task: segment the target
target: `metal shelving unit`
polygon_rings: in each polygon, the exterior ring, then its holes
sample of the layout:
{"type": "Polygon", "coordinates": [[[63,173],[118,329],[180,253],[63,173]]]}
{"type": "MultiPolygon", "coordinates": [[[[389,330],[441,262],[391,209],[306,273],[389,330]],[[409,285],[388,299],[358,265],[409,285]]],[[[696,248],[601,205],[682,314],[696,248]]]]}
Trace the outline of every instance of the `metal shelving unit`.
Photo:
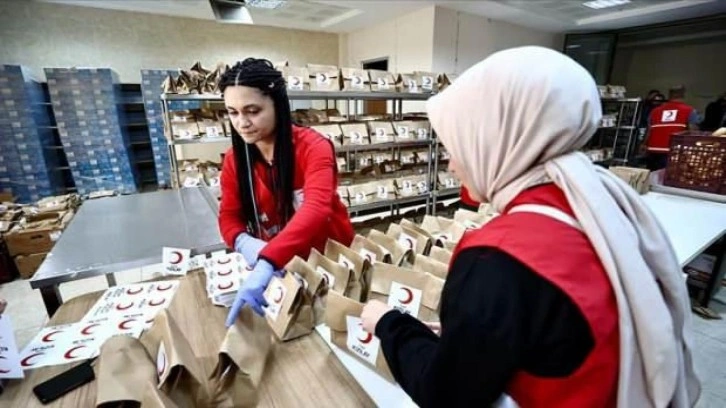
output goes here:
{"type": "Polygon", "coordinates": [[[601,126],[585,148],[608,148],[612,149],[612,156],[597,163],[607,165],[611,164],[626,165],[630,164],[633,160],[638,142],[637,138],[638,132],[638,123],[641,112],[642,98],[601,98],[603,110],[603,114],[617,114],[617,120],[615,126],[601,126]]]}
{"type": "Polygon", "coordinates": [[[150,191],[158,188],[158,183],[154,167],[153,153],[151,147],[151,142],[148,127],[148,123],[145,115],[141,87],[139,84],[121,84],[120,89],[121,95],[119,99],[119,109],[124,113],[120,116],[124,119],[121,124],[122,132],[128,133],[129,147],[132,153],[132,164],[135,169],[138,185],[144,191],[150,191]]]}

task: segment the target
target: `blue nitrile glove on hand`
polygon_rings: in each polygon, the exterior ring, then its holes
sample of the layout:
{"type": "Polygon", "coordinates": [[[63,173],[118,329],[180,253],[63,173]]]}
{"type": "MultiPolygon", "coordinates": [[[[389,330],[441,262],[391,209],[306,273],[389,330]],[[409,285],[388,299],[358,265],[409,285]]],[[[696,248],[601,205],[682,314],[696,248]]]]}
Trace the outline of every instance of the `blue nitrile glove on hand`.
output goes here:
{"type": "Polygon", "coordinates": [[[235,241],[235,251],[242,254],[249,267],[255,267],[260,253],[267,244],[266,242],[253,237],[246,233],[240,233],[235,241]]]}
{"type": "Polygon", "coordinates": [[[243,307],[248,306],[261,316],[265,316],[263,308],[267,306],[267,302],[264,298],[264,293],[272,278],[274,273],[274,266],[262,258],[257,264],[246,280],[242,284],[230,309],[226,322],[227,327],[233,325],[243,307]]]}

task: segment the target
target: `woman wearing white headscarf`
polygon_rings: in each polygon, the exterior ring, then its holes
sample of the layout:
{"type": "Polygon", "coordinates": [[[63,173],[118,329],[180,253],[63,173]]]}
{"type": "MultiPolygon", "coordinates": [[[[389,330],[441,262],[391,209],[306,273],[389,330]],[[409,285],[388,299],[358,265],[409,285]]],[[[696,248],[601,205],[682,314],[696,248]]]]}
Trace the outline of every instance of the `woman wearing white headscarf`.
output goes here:
{"type": "Polygon", "coordinates": [[[502,215],[478,230],[467,233],[457,247],[442,296],[440,337],[414,318],[372,300],[362,314],[364,328],[380,337],[383,353],[398,383],[421,406],[461,405],[478,406],[492,403],[506,392],[522,407],[687,407],[695,404],[701,389],[693,369],[688,298],[674,252],[660,225],[633,189],[577,152],[597,130],[602,113],[596,85],[587,71],[563,54],[541,47],[524,47],[497,52],[464,73],[447,90],[429,100],[427,107],[431,123],[451,155],[451,167],[477,200],[491,203],[502,215]]]}

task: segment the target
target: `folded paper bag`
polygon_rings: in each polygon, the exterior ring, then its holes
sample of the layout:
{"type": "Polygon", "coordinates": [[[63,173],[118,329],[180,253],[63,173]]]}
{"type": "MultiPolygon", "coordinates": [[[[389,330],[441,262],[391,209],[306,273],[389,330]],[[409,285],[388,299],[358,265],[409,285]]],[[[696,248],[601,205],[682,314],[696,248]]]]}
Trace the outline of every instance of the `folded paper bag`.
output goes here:
{"type": "Polygon", "coordinates": [[[390,306],[409,314],[423,321],[439,321],[438,311],[440,296],[443,288],[444,280],[422,271],[380,263],[376,263],[373,267],[373,271],[370,298],[384,301],[390,306]]]}
{"type": "Polygon", "coordinates": [[[379,247],[383,249],[391,259],[391,264],[396,265],[401,265],[405,260],[412,259],[413,251],[407,247],[405,247],[394,238],[389,236],[378,230],[373,229],[370,230],[367,238],[379,245],[379,247]]]}
{"type": "MultiPolygon", "coordinates": [[[[279,340],[284,341],[291,340],[310,333],[314,327],[313,298],[306,293],[307,282],[297,273],[288,269],[297,269],[301,267],[286,265],[286,271],[282,277],[273,277],[264,294],[266,300],[268,304],[265,314],[268,323],[279,340]]],[[[297,257],[292,261],[307,266],[301,258],[297,257]]]]}
{"type": "Polygon", "coordinates": [[[327,286],[332,290],[344,295],[347,295],[347,290],[352,273],[348,268],[326,257],[315,249],[312,249],[307,263],[317,271],[322,274],[327,286]]]}
{"type": "Polygon", "coordinates": [[[220,349],[217,362],[210,379],[212,387],[212,406],[219,407],[248,407],[257,406],[259,399],[259,385],[266,366],[267,359],[272,349],[272,333],[265,319],[256,315],[248,308],[243,308],[238,319],[228,330],[220,349]]]}
{"type": "Polygon", "coordinates": [[[453,255],[452,251],[445,248],[439,247],[432,247],[430,253],[430,257],[435,260],[443,263],[448,266],[450,262],[453,255]]]}
{"type": "Polygon", "coordinates": [[[365,293],[363,289],[365,276],[370,268],[370,262],[365,258],[355,251],[333,240],[327,240],[325,251],[325,256],[334,261],[345,266],[350,270],[352,275],[347,292],[350,298],[361,301],[365,301],[365,293]]]}
{"type": "Polygon", "coordinates": [[[404,248],[412,250],[415,254],[422,254],[427,255],[432,244],[432,238],[427,232],[420,230],[420,227],[414,227],[403,225],[404,219],[401,225],[397,224],[390,224],[386,234],[387,235],[397,240],[404,248]]]}
{"type": "Polygon", "coordinates": [[[435,276],[442,279],[446,279],[448,272],[448,265],[429,257],[417,254],[413,265],[413,269],[418,270],[424,272],[430,273],[435,276]]]}
{"type": "Polygon", "coordinates": [[[156,386],[152,385],[147,385],[143,390],[144,393],[142,399],[141,403],[141,407],[146,408],[178,408],[179,406],[175,403],[167,396],[159,390],[156,386]]]}
{"type": "Polygon", "coordinates": [[[149,386],[155,388],[157,384],[155,365],[141,342],[134,338],[126,336],[113,336],[106,341],[101,348],[96,369],[97,385],[96,407],[113,407],[138,406],[143,400],[145,388],[149,386]]]}
{"type": "Polygon", "coordinates": [[[297,277],[303,281],[303,290],[302,299],[303,307],[312,305],[313,321],[315,326],[322,323],[324,312],[324,299],[329,289],[325,276],[319,271],[306,261],[299,257],[294,257],[286,267],[286,270],[293,273],[297,277]]]}

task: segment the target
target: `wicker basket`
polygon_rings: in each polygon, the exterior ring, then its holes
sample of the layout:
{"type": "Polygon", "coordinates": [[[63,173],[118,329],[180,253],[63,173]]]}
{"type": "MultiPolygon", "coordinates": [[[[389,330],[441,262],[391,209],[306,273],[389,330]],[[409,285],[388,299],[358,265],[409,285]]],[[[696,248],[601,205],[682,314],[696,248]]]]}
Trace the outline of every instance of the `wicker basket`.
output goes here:
{"type": "Polygon", "coordinates": [[[726,194],[726,138],[710,136],[709,132],[685,131],[673,135],[671,139],[669,156],[663,184],[667,186],[719,194],[726,194]]]}

